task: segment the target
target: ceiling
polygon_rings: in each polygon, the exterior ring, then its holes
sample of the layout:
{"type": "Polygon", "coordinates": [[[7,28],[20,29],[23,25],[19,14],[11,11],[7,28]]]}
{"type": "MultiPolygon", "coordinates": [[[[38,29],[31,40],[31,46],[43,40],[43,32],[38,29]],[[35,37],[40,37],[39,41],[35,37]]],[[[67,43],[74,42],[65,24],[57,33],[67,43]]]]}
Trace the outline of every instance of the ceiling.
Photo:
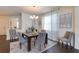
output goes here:
{"type": "Polygon", "coordinates": [[[54,6],[0,6],[0,15],[18,15],[23,12],[31,14],[41,14],[51,11],[52,8],[53,10],[54,6]]]}

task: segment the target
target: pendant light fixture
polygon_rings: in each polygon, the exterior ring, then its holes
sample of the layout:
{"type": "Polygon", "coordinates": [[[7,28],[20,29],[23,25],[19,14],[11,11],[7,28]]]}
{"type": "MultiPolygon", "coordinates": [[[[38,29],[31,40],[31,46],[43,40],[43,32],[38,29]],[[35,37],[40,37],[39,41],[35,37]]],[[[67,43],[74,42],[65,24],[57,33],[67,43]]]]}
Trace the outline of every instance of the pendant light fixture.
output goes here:
{"type": "MultiPolygon", "coordinates": [[[[36,15],[34,14],[29,17],[32,19],[36,19],[40,18],[36,15]]],[[[34,9],[36,6],[33,6],[34,9]]]]}
{"type": "Polygon", "coordinates": [[[40,18],[36,15],[31,15],[30,18],[33,19],[37,19],[40,18]]]}

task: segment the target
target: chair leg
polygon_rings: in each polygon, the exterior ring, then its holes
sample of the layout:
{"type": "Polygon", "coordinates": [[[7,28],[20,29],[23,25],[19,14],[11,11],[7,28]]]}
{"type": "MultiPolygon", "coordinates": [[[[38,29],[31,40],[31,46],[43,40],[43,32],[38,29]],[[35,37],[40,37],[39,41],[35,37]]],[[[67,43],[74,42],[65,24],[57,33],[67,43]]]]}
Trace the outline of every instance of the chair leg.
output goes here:
{"type": "Polygon", "coordinates": [[[71,47],[71,42],[70,45],[71,47]]]}
{"type": "Polygon", "coordinates": [[[34,48],[35,46],[35,40],[34,42],[34,48]]]}
{"type": "Polygon", "coordinates": [[[13,42],[13,39],[10,39],[10,42],[13,42]]]}
{"type": "Polygon", "coordinates": [[[62,49],[63,47],[63,41],[62,43],[62,49]]]}
{"type": "Polygon", "coordinates": [[[57,43],[60,44],[60,41],[59,38],[57,43]]]}
{"type": "Polygon", "coordinates": [[[59,39],[57,43],[60,47],[61,45],[60,40],[59,39]]]}
{"type": "Polygon", "coordinates": [[[60,44],[59,40],[57,43],[58,44],[60,44]]]}
{"type": "Polygon", "coordinates": [[[19,42],[20,48],[21,49],[22,48],[22,44],[20,43],[19,42]]]}
{"type": "Polygon", "coordinates": [[[71,42],[70,44],[71,50],[73,47],[71,46],[71,42]]]}
{"type": "Polygon", "coordinates": [[[13,43],[13,36],[11,40],[13,43]]]}
{"type": "Polygon", "coordinates": [[[10,36],[10,42],[12,42],[12,38],[10,36]]]}
{"type": "Polygon", "coordinates": [[[68,42],[66,45],[66,50],[68,47],[68,42]]]}
{"type": "Polygon", "coordinates": [[[34,48],[35,46],[36,41],[35,43],[36,39],[36,38],[35,37],[34,43],[34,48]]]}

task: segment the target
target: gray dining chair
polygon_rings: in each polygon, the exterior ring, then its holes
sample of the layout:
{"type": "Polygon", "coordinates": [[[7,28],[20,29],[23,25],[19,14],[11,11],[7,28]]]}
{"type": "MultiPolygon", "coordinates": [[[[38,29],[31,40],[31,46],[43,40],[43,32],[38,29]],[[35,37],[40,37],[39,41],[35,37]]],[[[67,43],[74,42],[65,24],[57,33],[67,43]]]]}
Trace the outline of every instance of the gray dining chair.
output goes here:
{"type": "Polygon", "coordinates": [[[71,39],[73,39],[73,32],[67,31],[66,31],[65,35],[62,37],[58,39],[58,43],[59,42],[61,41],[62,45],[63,48],[63,44],[66,43],[66,47],[68,47],[68,43],[69,43],[71,47],[71,39]]]}
{"type": "Polygon", "coordinates": [[[35,41],[35,47],[37,45],[39,50],[42,50],[40,49],[44,47],[45,49],[45,44],[46,34],[48,33],[42,32],[40,33],[39,33],[36,40],[35,41]]]}
{"type": "Polygon", "coordinates": [[[19,42],[20,48],[21,50],[23,44],[24,45],[27,43],[28,37],[23,37],[22,34],[23,33],[17,32],[17,35],[19,39],[20,44],[19,42]]]}
{"type": "Polygon", "coordinates": [[[9,29],[10,40],[11,42],[15,40],[17,36],[16,34],[16,30],[14,29],[9,29]]]}

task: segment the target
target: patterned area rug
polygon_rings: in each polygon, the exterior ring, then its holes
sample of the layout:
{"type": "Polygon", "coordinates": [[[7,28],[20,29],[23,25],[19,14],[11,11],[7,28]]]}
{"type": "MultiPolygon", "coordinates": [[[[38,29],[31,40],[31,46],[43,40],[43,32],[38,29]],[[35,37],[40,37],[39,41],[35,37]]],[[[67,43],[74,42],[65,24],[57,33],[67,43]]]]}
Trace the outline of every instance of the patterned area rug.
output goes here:
{"type": "Polygon", "coordinates": [[[48,49],[57,44],[58,43],[48,40],[48,44],[47,44],[46,48],[44,48],[42,47],[40,51],[38,47],[39,46],[35,46],[35,48],[33,42],[32,45],[32,50],[29,52],[27,50],[27,44],[23,45],[22,44],[22,49],[20,49],[19,42],[20,41],[12,42],[10,44],[10,53],[36,53],[40,53],[48,49]]]}

